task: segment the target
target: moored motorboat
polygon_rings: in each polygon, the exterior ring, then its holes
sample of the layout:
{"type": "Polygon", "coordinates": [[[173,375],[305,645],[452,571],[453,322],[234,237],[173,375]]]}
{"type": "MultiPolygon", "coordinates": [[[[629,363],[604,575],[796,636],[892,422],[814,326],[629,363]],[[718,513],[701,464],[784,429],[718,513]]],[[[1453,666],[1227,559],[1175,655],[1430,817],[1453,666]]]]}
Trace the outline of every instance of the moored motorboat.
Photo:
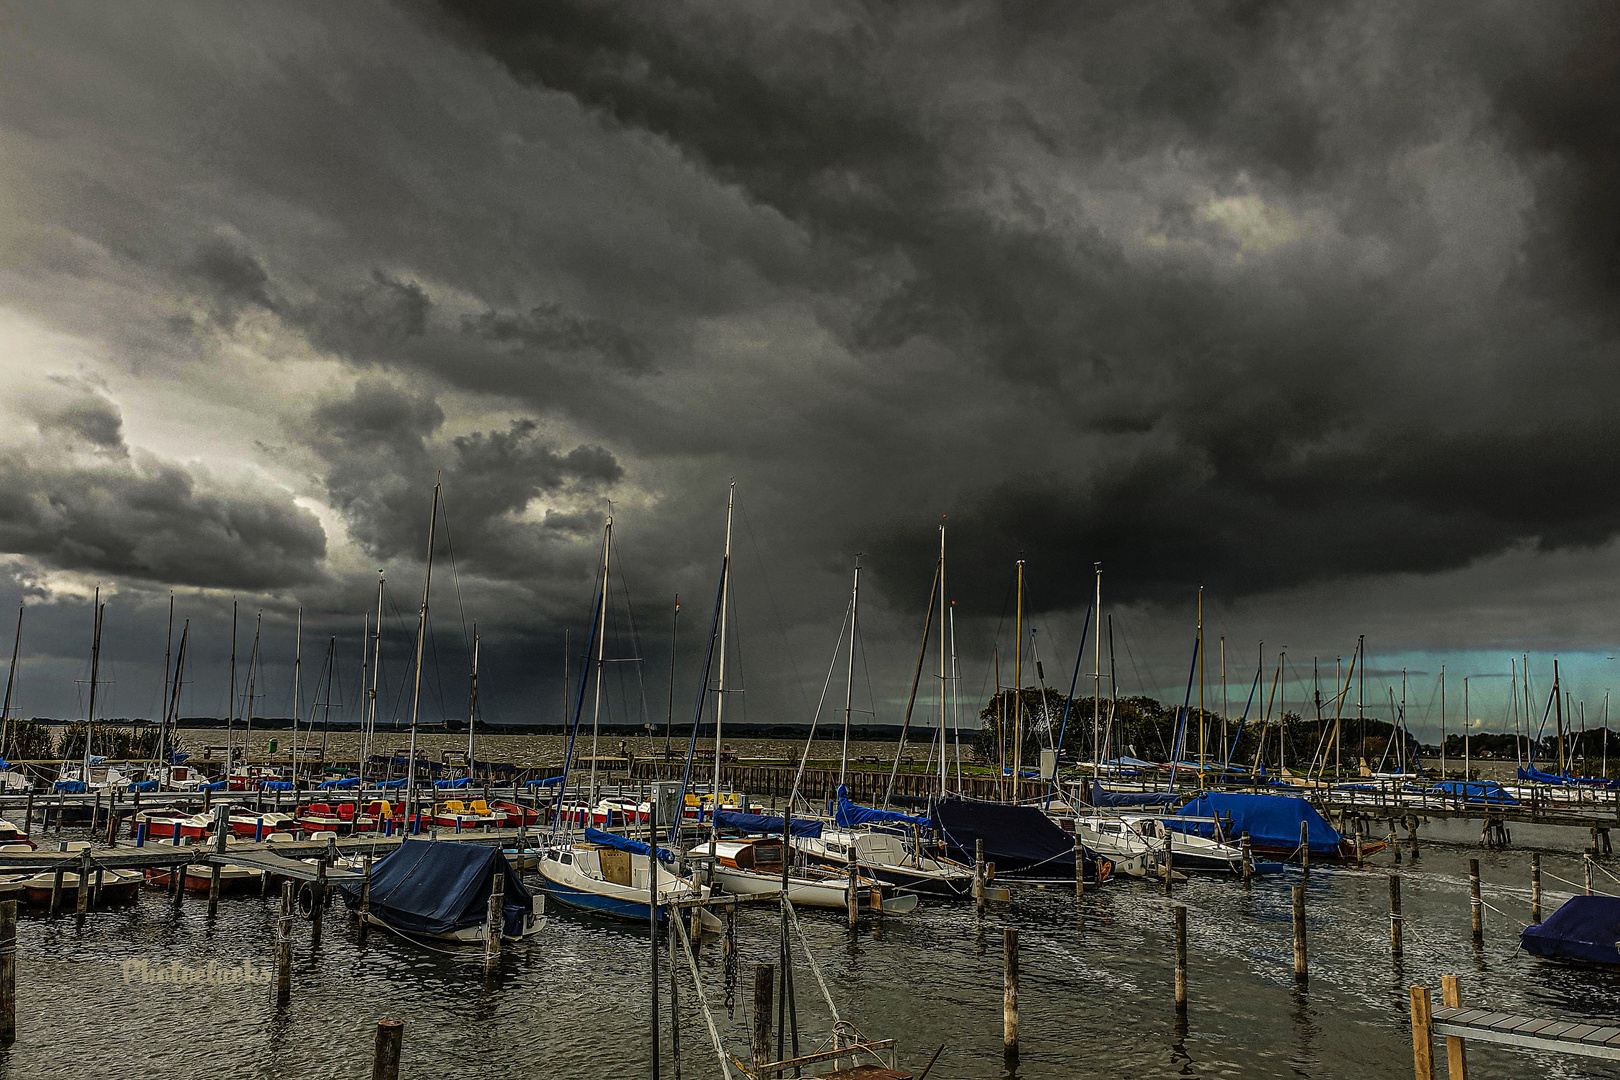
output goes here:
{"type": "MultiPolygon", "coordinates": [[[[649,848],[646,844],[587,828],[582,841],[565,841],[547,846],[537,865],[547,894],[563,904],[589,913],[645,923],[651,920],[649,848]]],[[[708,888],[676,874],[674,868],[660,864],[658,875],[659,918],[667,919],[675,903],[705,898],[710,894],[708,888]]],[[[660,849],[659,863],[673,863],[673,853],[660,849]]],[[[711,929],[720,926],[710,915],[705,924],[712,923],[711,929]]]]}
{"type": "Polygon", "coordinates": [[[533,895],[499,850],[480,845],[409,839],[373,866],[369,890],[352,881],[338,886],[350,907],[359,907],[363,898],[368,922],[387,927],[408,940],[428,939],[459,944],[480,944],[489,941],[489,908],[494,876],[502,875],[501,938],[512,941],[533,934],[541,927],[533,895]]]}
{"type": "Polygon", "coordinates": [[[890,888],[940,897],[966,897],[972,895],[973,867],[927,853],[915,839],[880,830],[843,830],[822,828],[819,836],[793,836],[793,846],[809,861],[835,871],[847,866],[851,848],[855,851],[858,872],[890,888]]]}
{"type": "MultiPolygon", "coordinates": [[[[780,839],[759,839],[712,841],[698,846],[691,854],[710,863],[708,871],[711,883],[730,893],[754,895],[778,892],[783,888],[782,860],[783,851],[780,839]]],[[[847,874],[814,868],[790,866],[786,881],[788,898],[794,905],[847,910],[850,884],[847,874]]],[[[901,913],[915,908],[918,898],[913,894],[883,898],[882,909],[885,913],[901,913]]],[[[874,881],[857,873],[855,887],[857,902],[862,909],[871,909],[874,881]]]]}

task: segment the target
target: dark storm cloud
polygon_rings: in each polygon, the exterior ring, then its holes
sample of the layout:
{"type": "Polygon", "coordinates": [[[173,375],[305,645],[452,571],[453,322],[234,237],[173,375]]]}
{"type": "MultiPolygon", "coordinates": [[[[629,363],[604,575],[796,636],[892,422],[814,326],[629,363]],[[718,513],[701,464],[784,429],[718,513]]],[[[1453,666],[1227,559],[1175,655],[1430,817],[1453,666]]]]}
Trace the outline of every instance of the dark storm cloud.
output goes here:
{"type": "Polygon", "coordinates": [[[333,504],[344,514],[354,538],[377,558],[416,554],[425,543],[428,495],[435,478],[443,478],[447,528],[452,531],[458,556],[470,566],[490,570],[508,578],[522,578],[542,567],[534,565],[549,537],[595,530],[602,517],[572,513],[542,518],[545,528],[520,516],[540,497],[588,498],[611,489],[624,475],[614,456],[600,446],[582,445],[562,452],[540,437],[535,420],[515,419],[505,430],[469,432],[440,440],[445,413],[429,393],[409,391],[377,376],[360,379],[349,395],[319,405],[309,419],[309,438],[314,451],[327,466],[325,483],[333,504]]]}
{"type": "Polygon", "coordinates": [[[626,371],[638,373],[647,371],[651,362],[649,349],[636,336],[608,320],[581,317],[567,313],[556,302],[536,306],[525,314],[486,312],[476,316],[463,316],[463,333],[491,341],[544,352],[574,353],[584,351],[593,352],[626,371]]]}
{"type": "Polygon", "coordinates": [[[295,505],[289,494],[249,483],[224,484],[207,474],[126,446],[121,433],[122,418],[116,404],[91,387],[58,380],[59,395],[47,395],[32,405],[40,435],[38,443],[0,447],[0,550],[32,557],[48,567],[187,585],[274,590],[314,582],[324,576],[325,534],[313,514],[295,505]]]}
{"type": "MultiPolygon", "coordinates": [[[[1203,578],[1234,594],[1370,573],[1447,571],[1526,541],[1544,548],[1599,544],[1615,535],[1620,517],[1602,496],[1620,477],[1606,405],[1619,389],[1616,338],[1556,288],[1523,289],[1526,251],[1545,282],[1572,276],[1609,292],[1620,275],[1611,199],[1619,164],[1613,9],[1598,5],[1325,8],[1307,4],[960,4],[931,9],[809,4],[769,8],[579,0],[539,6],[447,0],[441,6],[520,79],[569,94],[619,124],[655,132],[814,235],[825,264],[842,268],[854,315],[828,324],[877,368],[925,342],[951,351],[969,396],[950,405],[932,489],[977,565],[1028,549],[1076,572],[1042,601],[1058,607],[1083,602],[1091,560],[1109,562],[1123,596],[1160,596],[1203,578]]],[[[932,556],[917,502],[830,446],[800,445],[856,483],[894,496],[858,511],[849,536],[880,553],[878,579],[906,604],[932,556]]],[[[900,425],[878,443],[896,454],[916,429],[900,425]]]]}

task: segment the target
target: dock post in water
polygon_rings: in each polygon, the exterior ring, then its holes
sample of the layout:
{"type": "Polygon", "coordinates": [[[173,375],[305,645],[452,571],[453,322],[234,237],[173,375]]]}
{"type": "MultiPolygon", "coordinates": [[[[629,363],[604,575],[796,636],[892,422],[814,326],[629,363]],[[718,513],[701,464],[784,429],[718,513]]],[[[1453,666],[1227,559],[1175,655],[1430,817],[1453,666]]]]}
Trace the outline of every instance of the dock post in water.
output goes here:
{"type": "Polygon", "coordinates": [[[1399,873],[1389,875],[1390,931],[1391,953],[1397,959],[1403,955],[1403,942],[1401,881],[1399,873]]]}
{"type": "Polygon", "coordinates": [[[1484,920],[1481,893],[1480,864],[1478,859],[1469,859],[1471,926],[1472,939],[1475,945],[1482,945],[1484,920]]]}
{"type": "Polygon", "coordinates": [[[76,913],[80,915],[85,914],[88,910],[90,894],[90,876],[91,852],[87,847],[81,851],[79,863],[76,913]]]}
{"type": "Polygon", "coordinates": [[[221,878],[222,868],[217,864],[212,864],[210,868],[210,881],[208,899],[208,915],[212,918],[217,914],[217,910],[221,887],[221,878]]]}
{"type": "Polygon", "coordinates": [[[1414,986],[1409,989],[1415,1080],[1436,1080],[1433,1050],[1433,1028],[1432,1005],[1429,987],[1414,986]]]}
{"type": "MultiPolygon", "coordinates": [[[[1076,821],[1073,848],[1073,853],[1075,872],[1075,894],[1077,901],[1083,898],[1084,892],[1083,856],[1084,849],[1081,835],[1076,821]]],[[[982,841],[976,841],[977,851],[982,851],[982,841]]],[[[982,891],[978,886],[976,877],[976,891],[982,891]]]]}
{"type": "Polygon", "coordinates": [[[1543,921],[1542,916],[1542,898],[1540,853],[1531,853],[1531,901],[1532,923],[1538,924],[1543,921]]]}
{"type": "Polygon", "coordinates": [[[9,1045],[15,1042],[16,1033],[15,1022],[16,986],[17,904],[15,900],[0,901],[0,1045],[9,1045]]]}
{"type": "Polygon", "coordinates": [[[773,965],[766,963],[756,963],[754,971],[754,986],[751,1034],[752,1065],[757,1069],[771,1062],[771,1042],[773,994],[775,970],[773,965]]]}
{"type": "Polygon", "coordinates": [[[395,1020],[380,1020],[377,1026],[375,1041],[372,1080],[398,1080],[402,1045],[403,1021],[395,1020]]]}
{"type": "Polygon", "coordinates": [[[1018,932],[1016,928],[1008,927],[1004,929],[1004,1060],[1009,1066],[1017,1063],[1019,1050],[1019,969],[1018,932]]]}
{"type": "Polygon", "coordinates": [[[495,873],[492,878],[492,886],[488,904],[485,962],[486,971],[492,972],[498,969],[500,963],[504,914],[504,873],[495,873]]]}
{"type": "Polygon", "coordinates": [[[1417,833],[1418,827],[1418,819],[1416,813],[1407,817],[1409,850],[1410,856],[1414,861],[1418,858],[1419,850],[1417,833]]]}
{"type": "Polygon", "coordinates": [[[1186,1013],[1188,998],[1187,967],[1187,941],[1186,908],[1184,904],[1178,904],[1173,907],[1175,938],[1175,977],[1174,984],[1176,1009],[1178,1013],[1186,1013]]]}
{"type": "Polygon", "coordinates": [[[58,867],[53,876],[50,910],[53,914],[60,909],[61,905],[64,882],[64,871],[58,867]]]}
{"type": "Polygon", "coordinates": [[[1294,971],[1296,986],[1303,989],[1308,981],[1308,964],[1305,913],[1305,886],[1295,884],[1292,888],[1292,913],[1294,956],[1294,971]]]}
{"type": "Polygon", "coordinates": [[[357,932],[358,942],[362,947],[366,944],[369,931],[369,901],[371,886],[372,858],[369,854],[364,857],[360,904],[357,914],[357,932]]]}
{"type": "Polygon", "coordinates": [[[1249,834],[1245,832],[1241,837],[1240,845],[1241,867],[1241,876],[1245,883],[1250,881],[1253,871],[1253,861],[1249,834]]]}
{"type": "MultiPolygon", "coordinates": [[[[857,924],[859,902],[858,885],[858,877],[856,853],[852,843],[848,851],[847,890],[847,917],[849,929],[854,929],[857,924]]],[[[786,851],[782,857],[787,858],[786,851]]]]}
{"type": "MultiPolygon", "coordinates": [[[[1467,1080],[1467,1070],[1465,1044],[1463,1038],[1447,1035],[1446,1040],[1447,1064],[1448,1080],[1467,1080]]],[[[1442,1001],[1447,1008],[1461,1008],[1460,979],[1455,975],[1442,976],[1442,1001]]]]}
{"type": "Polygon", "coordinates": [[[1171,837],[1166,829],[1163,863],[1164,891],[1167,897],[1172,894],[1173,879],[1174,875],[1171,837]]]}
{"type": "Polygon", "coordinates": [[[25,811],[25,818],[23,830],[25,836],[31,832],[33,820],[34,792],[30,790],[27,795],[25,811]]]}
{"type": "Polygon", "coordinates": [[[311,936],[311,950],[320,948],[322,940],[326,891],[326,855],[322,854],[317,863],[315,880],[312,885],[311,936]]]}
{"type": "Polygon", "coordinates": [[[1308,876],[1310,869],[1310,855],[1308,841],[1308,821],[1300,820],[1300,850],[1302,871],[1308,876]]]}
{"type": "Polygon", "coordinates": [[[278,925],[277,958],[276,962],[277,996],[278,1005],[285,1006],[289,1003],[291,991],[292,945],[294,897],[292,881],[285,881],[282,887],[281,913],[278,925]]]}
{"type": "Polygon", "coordinates": [[[1364,863],[1363,844],[1363,835],[1361,826],[1358,822],[1356,829],[1355,838],[1355,863],[1357,869],[1361,869],[1364,863]]]}
{"type": "Polygon", "coordinates": [[[1590,854],[1586,854],[1583,858],[1584,862],[1585,878],[1585,895],[1593,895],[1593,870],[1594,862],[1593,858],[1590,854]]]}
{"type": "Polygon", "coordinates": [[[982,920],[985,910],[985,866],[982,839],[975,839],[975,854],[973,888],[977,917],[982,920]]]}

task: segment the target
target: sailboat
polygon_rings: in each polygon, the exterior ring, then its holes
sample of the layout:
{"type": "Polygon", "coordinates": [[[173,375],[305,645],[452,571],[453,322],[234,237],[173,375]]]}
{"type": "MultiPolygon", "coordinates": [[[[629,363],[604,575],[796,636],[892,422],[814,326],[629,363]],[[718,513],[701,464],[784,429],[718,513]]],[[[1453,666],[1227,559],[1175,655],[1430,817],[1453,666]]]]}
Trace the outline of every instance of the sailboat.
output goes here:
{"type": "Polygon", "coordinates": [[[603,656],[613,520],[610,515],[605,523],[598,594],[585,664],[582,669],[568,749],[553,815],[552,835],[536,865],[546,894],[566,905],[596,914],[645,922],[651,919],[655,892],[660,919],[668,916],[669,904],[708,897],[709,889],[671,870],[653,870],[653,860],[673,860],[669,851],[654,852],[647,845],[600,831],[587,824],[579,841],[567,833],[559,840],[557,831],[561,826],[592,821],[597,811],[590,804],[595,795],[595,750],[593,745],[591,786],[584,799],[564,800],[574,756],[573,747],[582,715],[585,691],[592,672],[591,652],[595,652],[595,712],[592,719],[594,745],[601,701],[603,656]],[[656,891],[652,885],[656,873],[656,891]]]}

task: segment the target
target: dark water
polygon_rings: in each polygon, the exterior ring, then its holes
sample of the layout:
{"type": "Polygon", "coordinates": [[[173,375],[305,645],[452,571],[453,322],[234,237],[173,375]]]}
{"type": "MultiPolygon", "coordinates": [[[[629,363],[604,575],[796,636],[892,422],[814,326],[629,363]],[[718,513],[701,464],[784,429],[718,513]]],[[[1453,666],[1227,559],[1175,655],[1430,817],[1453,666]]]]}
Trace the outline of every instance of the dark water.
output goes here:
{"type": "MultiPolygon", "coordinates": [[[[1292,987],[1289,891],[1297,873],[1241,885],[1228,878],[1196,877],[1176,893],[1189,909],[1191,1007],[1183,1030],[1174,1020],[1170,913],[1158,888],[1129,881],[1087,894],[1082,931],[1068,890],[1021,887],[979,927],[970,907],[927,903],[911,916],[864,924],[853,938],[832,913],[805,911],[800,916],[843,1014],[871,1036],[899,1038],[902,1064],[916,1071],[943,1042],[932,1078],[1001,1077],[1002,925],[1020,928],[1023,972],[1022,1077],[1410,1077],[1407,986],[1459,973],[1467,1002],[1548,1015],[1611,1020],[1620,1013],[1620,976],[1547,965],[1516,950],[1518,921],[1528,918],[1528,850],[1487,853],[1465,844],[1478,827],[1454,825],[1456,844],[1425,842],[1419,860],[1402,865],[1407,928],[1405,964],[1393,965],[1388,948],[1386,856],[1369,872],[1316,870],[1309,887],[1311,980],[1303,996],[1292,987]],[[1469,943],[1466,859],[1481,857],[1490,912],[1482,951],[1469,943]]],[[[646,934],[554,911],[538,936],[508,951],[500,975],[487,979],[480,960],[425,951],[376,930],[362,952],[338,905],[328,917],[323,950],[310,955],[307,923],[298,923],[294,999],[280,1014],[270,986],[181,986],[123,981],[124,960],[226,966],[270,963],[276,900],[226,897],[214,922],[191,896],[179,914],[152,891],[131,908],[86,916],[23,916],[19,933],[18,1043],[0,1054],[0,1075],[19,1078],[107,1076],[125,1070],[180,1077],[368,1076],[375,1020],[390,1016],[406,1020],[403,1075],[611,1077],[648,1076],[646,934]]],[[[745,1056],[751,964],[776,959],[776,917],[758,909],[740,918],[741,971],[733,1020],[717,1013],[732,1052],[745,1056]]],[[[1480,1046],[1469,1051],[1476,1078],[1620,1076],[1608,1064],[1480,1046]]],[[[683,1058],[687,1077],[720,1075],[688,978],[682,978],[683,1058]]],[[[827,1013],[800,955],[797,986],[806,1051],[826,1031],[827,1013]]],[[[699,959],[710,1001],[721,1005],[719,950],[708,944],[699,959]]],[[[1544,873],[1581,881],[1580,858],[1568,851],[1543,856],[1544,873]]],[[[1574,890],[1548,877],[1548,911],[1574,890]]],[[[1547,836],[1515,828],[1518,844],[1547,844],[1547,836]]]]}

